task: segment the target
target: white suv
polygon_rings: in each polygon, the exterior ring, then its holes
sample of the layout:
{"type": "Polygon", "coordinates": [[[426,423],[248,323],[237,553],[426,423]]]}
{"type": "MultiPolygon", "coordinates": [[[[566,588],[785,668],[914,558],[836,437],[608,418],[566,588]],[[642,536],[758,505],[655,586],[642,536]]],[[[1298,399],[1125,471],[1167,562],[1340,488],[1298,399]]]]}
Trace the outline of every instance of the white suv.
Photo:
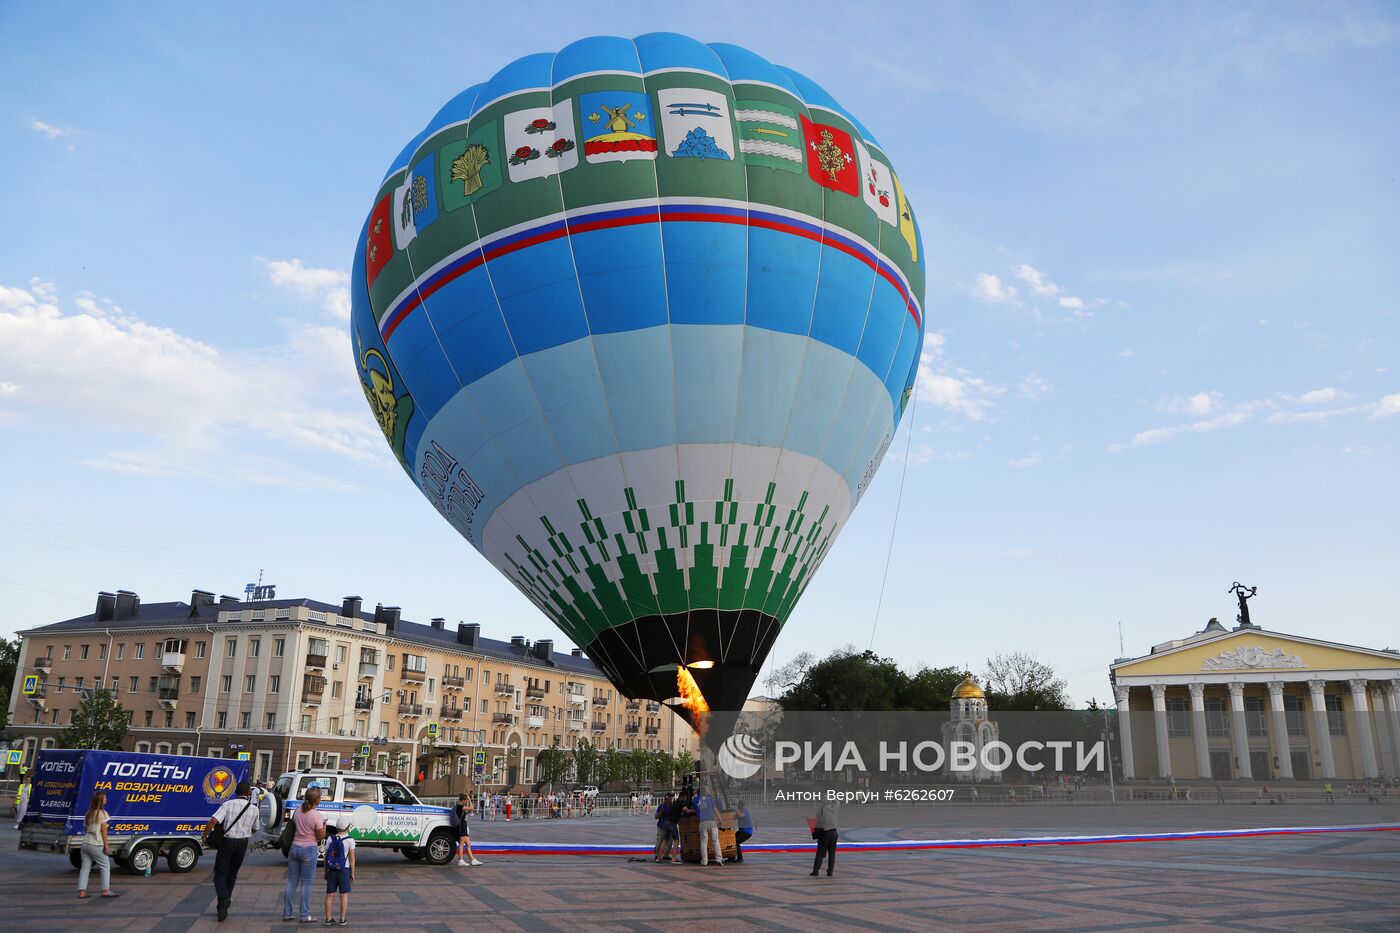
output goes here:
{"type": "Polygon", "coordinates": [[[436,865],[448,864],[454,857],[457,841],[451,822],[451,811],[447,808],[422,804],[410,790],[397,780],[380,773],[319,769],[284,773],[278,780],[274,790],[280,806],[270,831],[277,832],[282,820],[290,817],[310,787],[320,787],[322,795],[317,809],[327,815],[344,813],[349,836],[360,846],[391,848],[414,860],[423,860],[436,865]]]}

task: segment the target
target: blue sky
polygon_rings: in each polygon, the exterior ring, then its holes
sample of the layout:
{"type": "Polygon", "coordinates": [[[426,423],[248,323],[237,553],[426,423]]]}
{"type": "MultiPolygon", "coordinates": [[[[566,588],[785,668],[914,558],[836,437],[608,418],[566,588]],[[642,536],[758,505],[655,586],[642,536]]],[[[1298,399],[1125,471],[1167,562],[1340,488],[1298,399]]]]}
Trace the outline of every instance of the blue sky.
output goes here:
{"type": "Polygon", "coordinates": [[[742,45],[812,76],[872,129],[897,165],[922,225],[929,265],[927,341],[890,575],[877,630],[873,625],[906,449],[905,433],[775,648],[775,662],[853,642],[912,663],[983,665],[997,651],[1029,650],[1067,675],[1074,699],[1105,698],[1121,620],[1128,654],[1233,615],[1232,580],[1260,586],[1254,620],[1280,630],[1373,646],[1400,645],[1399,343],[1400,19],[1392,5],[890,5],[806,4],[652,4],[366,5],[7,4],[0,8],[0,136],[3,237],[0,270],[0,632],[87,612],[98,589],[134,588],[147,600],[183,599],[194,586],[236,594],[263,569],[282,594],[400,604],[408,617],[477,620],[494,635],[548,636],[550,625],[436,514],[392,462],[351,371],[344,289],[355,237],[387,163],[447,98],[517,57],[602,31],[672,30],[742,45]]]}

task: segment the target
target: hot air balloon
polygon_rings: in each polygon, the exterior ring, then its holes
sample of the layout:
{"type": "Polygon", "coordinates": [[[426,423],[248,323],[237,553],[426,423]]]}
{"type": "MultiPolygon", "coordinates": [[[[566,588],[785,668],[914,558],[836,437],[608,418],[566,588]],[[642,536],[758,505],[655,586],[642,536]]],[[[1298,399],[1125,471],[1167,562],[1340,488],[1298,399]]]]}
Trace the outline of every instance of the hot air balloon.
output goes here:
{"type": "Polygon", "coordinates": [[[669,701],[682,680],[714,710],[739,710],[771,646],[876,472],[912,391],[923,334],[924,267],[918,225],[890,160],[868,130],[812,80],[737,46],[655,32],[632,39],[600,35],[517,60],[451,99],[403,149],[380,184],[357,246],[352,277],[352,344],[365,395],[387,441],[408,475],[445,519],[595,661],[626,697],[669,701]]]}

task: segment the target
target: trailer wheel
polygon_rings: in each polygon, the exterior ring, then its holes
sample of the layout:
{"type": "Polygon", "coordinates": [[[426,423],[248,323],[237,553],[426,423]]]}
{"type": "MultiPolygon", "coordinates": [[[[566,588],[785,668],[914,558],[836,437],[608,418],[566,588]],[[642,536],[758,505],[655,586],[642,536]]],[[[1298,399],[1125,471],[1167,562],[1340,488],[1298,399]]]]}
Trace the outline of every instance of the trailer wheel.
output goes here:
{"type": "Polygon", "coordinates": [[[191,842],[182,842],[176,844],[167,855],[167,864],[172,873],[187,873],[194,868],[200,857],[200,851],[198,846],[191,842]]]}
{"type": "Polygon", "coordinates": [[[70,849],[68,854],[70,862],[75,869],[81,868],[81,853],[79,849],[70,849]]]}
{"type": "Polygon", "coordinates": [[[144,843],[133,848],[127,856],[124,867],[130,875],[144,876],[149,871],[153,872],[157,856],[157,849],[155,845],[150,843],[144,843]]]}

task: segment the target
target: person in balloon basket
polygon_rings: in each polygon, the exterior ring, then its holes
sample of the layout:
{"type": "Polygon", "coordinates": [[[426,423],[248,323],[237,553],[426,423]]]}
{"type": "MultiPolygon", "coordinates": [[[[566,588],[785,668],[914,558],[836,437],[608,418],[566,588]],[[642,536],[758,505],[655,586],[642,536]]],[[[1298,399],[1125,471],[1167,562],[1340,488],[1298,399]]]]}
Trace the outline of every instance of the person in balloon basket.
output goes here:
{"type": "Polygon", "coordinates": [[[339,893],[340,911],[339,926],[348,925],[348,912],[349,896],[352,890],[356,862],[355,851],[356,841],[348,835],[340,832],[339,822],[345,819],[341,817],[329,817],[326,822],[327,835],[325,857],[327,886],[325,898],[325,926],[336,925],[333,915],[334,896],[339,893]]]}
{"type": "Polygon", "coordinates": [[[668,792],[661,803],[656,808],[654,813],[657,829],[656,843],[654,851],[654,861],[658,863],[672,861],[672,833],[676,831],[676,825],[670,821],[670,811],[674,802],[674,795],[668,792]]]}
{"type": "Polygon", "coordinates": [[[810,874],[813,878],[819,874],[824,858],[827,864],[826,875],[833,875],[838,836],[837,824],[840,807],[840,802],[822,802],[813,818],[808,818],[812,829],[812,836],[817,844],[813,868],[810,874]]]}
{"type": "Polygon", "coordinates": [[[690,803],[699,824],[700,840],[700,864],[705,867],[709,862],[709,843],[713,841],[716,863],[720,865],[724,865],[718,826],[718,803],[709,787],[702,787],[690,803]]]}

